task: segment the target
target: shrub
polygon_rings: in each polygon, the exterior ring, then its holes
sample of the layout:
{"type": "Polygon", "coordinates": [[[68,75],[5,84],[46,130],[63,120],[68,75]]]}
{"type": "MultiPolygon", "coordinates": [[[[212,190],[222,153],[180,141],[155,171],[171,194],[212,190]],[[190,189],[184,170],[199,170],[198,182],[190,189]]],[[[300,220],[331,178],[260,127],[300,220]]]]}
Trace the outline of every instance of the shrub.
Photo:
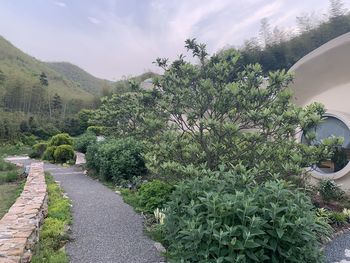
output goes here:
{"type": "Polygon", "coordinates": [[[16,169],[16,165],[13,164],[5,161],[4,159],[0,157],[0,171],[7,171],[14,170],[16,169]]]}
{"type": "Polygon", "coordinates": [[[43,143],[38,143],[32,146],[33,149],[29,155],[32,158],[42,158],[43,155],[46,150],[47,146],[47,143],[41,142],[43,143]]]}
{"type": "Polygon", "coordinates": [[[56,135],[51,138],[48,144],[48,146],[52,146],[69,145],[73,145],[73,139],[66,133],[61,133],[56,135]]]}
{"type": "Polygon", "coordinates": [[[46,160],[50,161],[51,162],[55,161],[54,155],[55,149],[56,151],[57,146],[48,146],[43,155],[43,159],[46,160]]]}
{"type": "Polygon", "coordinates": [[[74,146],[75,150],[80,151],[78,152],[86,153],[89,145],[96,143],[97,140],[95,134],[91,132],[87,132],[77,138],[76,139],[74,142],[74,146]]]}
{"type": "Polygon", "coordinates": [[[346,223],[347,221],[347,215],[342,212],[331,212],[329,216],[329,218],[332,224],[334,224],[338,226],[340,226],[346,223]]]}
{"type": "Polygon", "coordinates": [[[97,136],[101,135],[102,133],[103,127],[99,126],[89,126],[87,129],[88,132],[92,132],[93,133],[97,136]]]}
{"type": "Polygon", "coordinates": [[[113,180],[114,182],[118,182],[122,179],[128,180],[135,176],[140,176],[146,173],[146,169],[144,160],[142,156],[142,152],[143,148],[141,143],[132,138],[125,139],[116,139],[105,141],[98,146],[97,156],[94,157],[94,160],[98,160],[99,164],[95,164],[98,168],[100,177],[106,180],[113,180]]]}
{"type": "Polygon", "coordinates": [[[32,146],[36,143],[37,139],[37,137],[36,136],[32,134],[33,135],[27,135],[29,136],[24,135],[21,139],[21,142],[25,145],[32,146]]]}
{"type": "Polygon", "coordinates": [[[55,162],[62,163],[64,163],[74,159],[74,150],[72,146],[70,145],[59,145],[61,146],[57,146],[54,152],[54,158],[55,162]]]}
{"type": "Polygon", "coordinates": [[[0,173],[0,184],[5,183],[14,182],[18,180],[19,179],[19,175],[17,171],[15,170],[13,171],[9,171],[0,173]]]}
{"type": "Polygon", "coordinates": [[[174,189],[175,188],[171,185],[166,183],[159,180],[156,180],[149,182],[141,185],[141,186],[138,192],[139,196],[139,205],[142,210],[146,212],[153,213],[153,211],[157,208],[163,208],[166,202],[168,202],[170,198],[169,198],[171,193],[174,189]]]}
{"type": "Polygon", "coordinates": [[[282,180],[268,181],[263,184],[256,184],[253,179],[248,176],[232,172],[224,173],[220,172],[189,181],[185,181],[177,186],[170,199],[166,212],[166,218],[165,227],[166,239],[169,244],[169,255],[173,262],[292,262],[321,262],[322,256],[319,237],[324,237],[330,233],[329,226],[324,221],[317,218],[309,197],[282,180]]]}
{"type": "Polygon", "coordinates": [[[55,135],[60,133],[60,132],[54,125],[49,123],[50,124],[47,124],[42,127],[38,127],[33,130],[32,133],[36,136],[42,139],[46,140],[55,135]]]}
{"type": "Polygon", "coordinates": [[[330,201],[334,200],[336,201],[340,200],[344,197],[344,193],[335,182],[336,181],[330,180],[322,180],[319,182],[318,189],[318,190],[321,196],[324,201],[330,201]]]}
{"type": "Polygon", "coordinates": [[[97,144],[92,144],[87,147],[86,155],[85,156],[86,160],[86,164],[87,168],[92,169],[93,169],[97,172],[99,172],[99,168],[100,166],[98,150],[100,145],[100,143],[95,143],[97,144]]]}

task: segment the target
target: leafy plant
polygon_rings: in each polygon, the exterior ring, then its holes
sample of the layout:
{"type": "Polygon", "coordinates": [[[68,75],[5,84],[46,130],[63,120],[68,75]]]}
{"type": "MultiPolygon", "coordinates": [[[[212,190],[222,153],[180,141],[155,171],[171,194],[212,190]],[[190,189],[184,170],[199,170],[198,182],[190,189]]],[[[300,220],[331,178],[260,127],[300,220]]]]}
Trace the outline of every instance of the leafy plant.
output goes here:
{"type": "Polygon", "coordinates": [[[174,186],[159,180],[153,180],[153,181],[146,183],[142,184],[138,192],[139,198],[139,207],[140,207],[145,211],[149,213],[152,213],[155,209],[159,208],[163,208],[166,202],[170,201],[170,195],[174,189],[174,186]]]}
{"type": "Polygon", "coordinates": [[[178,185],[172,195],[166,211],[165,229],[166,237],[169,247],[170,262],[301,262],[321,262],[320,239],[330,234],[330,228],[324,221],[317,218],[309,197],[286,182],[281,180],[268,181],[258,185],[250,174],[234,171],[230,172],[208,172],[208,175],[192,180],[188,180],[178,185]]]}
{"type": "Polygon", "coordinates": [[[50,140],[48,143],[49,148],[51,146],[69,145],[73,145],[73,139],[68,135],[70,134],[64,133],[59,133],[61,134],[54,135],[50,140]]]}
{"type": "Polygon", "coordinates": [[[346,223],[347,221],[347,215],[341,212],[337,212],[335,211],[330,213],[329,218],[332,224],[334,224],[338,226],[340,226],[346,223]]]}
{"type": "Polygon", "coordinates": [[[100,143],[98,142],[94,144],[90,144],[87,148],[86,155],[85,154],[86,161],[86,165],[89,169],[93,169],[94,170],[98,173],[99,172],[100,164],[98,151],[100,146],[100,143]]]}
{"type": "Polygon", "coordinates": [[[38,143],[34,145],[33,145],[31,153],[28,155],[32,158],[42,158],[44,153],[45,152],[47,147],[47,143],[43,142],[39,143],[38,143]]]}
{"type": "Polygon", "coordinates": [[[18,171],[14,170],[13,171],[9,170],[11,171],[1,172],[0,175],[0,184],[5,183],[11,182],[15,182],[15,181],[19,180],[20,177],[18,171]]]}
{"type": "Polygon", "coordinates": [[[143,176],[147,171],[145,166],[145,162],[142,155],[143,148],[143,144],[132,138],[127,138],[125,139],[111,139],[98,144],[96,152],[91,152],[91,150],[96,150],[96,147],[88,147],[87,162],[88,167],[92,167],[99,171],[99,176],[103,179],[108,181],[111,180],[118,183],[123,179],[128,180],[135,176],[143,176]],[[89,163],[92,160],[93,164],[89,163]]]}
{"type": "Polygon", "coordinates": [[[345,216],[347,221],[349,222],[350,220],[350,209],[344,208],[342,212],[345,216]]]}
{"type": "Polygon", "coordinates": [[[46,179],[48,187],[48,194],[49,198],[48,209],[48,215],[43,224],[38,245],[35,248],[31,262],[35,263],[50,262],[69,263],[68,258],[65,252],[64,245],[69,239],[67,231],[67,227],[71,222],[70,202],[69,199],[63,197],[62,189],[56,184],[51,176],[47,176],[46,179]]]}
{"type": "Polygon", "coordinates": [[[321,196],[324,201],[330,201],[334,200],[336,201],[341,200],[344,196],[344,191],[340,189],[340,187],[336,184],[334,180],[330,180],[326,179],[325,180],[321,180],[318,185],[318,190],[321,196]]]}
{"type": "Polygon", "coordinates": [[[54,162],[55,160],[54,155],[55,149],[56,151],[57,146],[48,146],[45,151],[43,155],[43,159],[46,160],[51,161],[49,162],[54,162]]]}
{"type": "Polygon", "coordinates": [[[95,134],[91,132],[86,132],[74,140],[74,146],[75,150],[80,151],[78,152],[86,153],[89,145],[96,143],[97,139],[95,134]]]}
{"type": "Polygon", "coordinates": [[[70,145],[60,145],[56,147],[56,148],[53,155],[55,162],[61,163],[65,163],[71,160],[73,160],[74,156],[74,150],[72,146],[70,145]]]}

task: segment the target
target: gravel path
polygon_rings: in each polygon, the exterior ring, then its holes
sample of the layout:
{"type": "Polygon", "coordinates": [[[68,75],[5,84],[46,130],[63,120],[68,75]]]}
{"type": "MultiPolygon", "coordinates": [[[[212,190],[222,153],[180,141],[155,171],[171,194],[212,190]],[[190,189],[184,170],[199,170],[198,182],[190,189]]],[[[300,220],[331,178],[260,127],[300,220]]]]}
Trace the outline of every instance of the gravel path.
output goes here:
{"type": "Polygon", "coordinates": [[[350,233],[348,232],[337,237],[333,240],[326,246],[325,251],[326,259],[327,257],[326,263],[350,263],[350,233]]]}
{"type": "MultiPolygon", "coordinates": [[[[73,223],[71,236],[74,240],[67,244],[66,248],[71,263],[155,263],[164,261],[155,247],[154,242],[144,235],[143,230],[143,224],[141,216],[135,213],[131,207],[124,203],[121,197],[100,183],[84,175],[78,168],[72,167],[66,167],[50,164],[45,164],[45,171],[49,171],[54,176],[55,180],[59,181],[64,190],[72,201],[73,223]]],[[[27,165],[33,160],[27,159],[12,159],[11,161],[27,165]]]]}

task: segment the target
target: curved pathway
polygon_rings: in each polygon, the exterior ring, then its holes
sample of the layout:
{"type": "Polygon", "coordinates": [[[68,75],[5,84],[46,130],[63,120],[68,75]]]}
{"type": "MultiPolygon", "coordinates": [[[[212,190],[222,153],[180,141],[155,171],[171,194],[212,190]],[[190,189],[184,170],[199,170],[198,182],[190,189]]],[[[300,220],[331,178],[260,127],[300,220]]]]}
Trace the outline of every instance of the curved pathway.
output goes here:
{"type": "MultiPolygon", "coordinates": [[[[71,236],[73,240],[67,244],[66,249],[72,263],[154,263],[165,262],[156,248],[154,242],[144,235],[142,217],[133,211],[131,207],[124,203],[121,197],[100,183],[83,174],[79,168],[73,167],[64,167],[57,165],[45,163],[44,169],[49,172],[54,176],[55,180],[59,181],[64,190],[72,201],[72,211],[73,219],[72,232],[71,236]]],[[[11,162],[22,163],[26,166],[34,160],[28,159],[19,159],[12,158],[11,162]]]]}

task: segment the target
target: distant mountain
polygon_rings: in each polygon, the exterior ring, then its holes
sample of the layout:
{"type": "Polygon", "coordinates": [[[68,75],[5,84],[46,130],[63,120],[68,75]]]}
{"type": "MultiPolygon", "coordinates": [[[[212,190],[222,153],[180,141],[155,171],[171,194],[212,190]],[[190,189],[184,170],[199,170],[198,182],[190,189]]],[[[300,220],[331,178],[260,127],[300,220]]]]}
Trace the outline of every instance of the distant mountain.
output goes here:
{"type": "Polygon", "coordinates": [[[88,92],[96,95],[100,95],[101,89],[105,87],[111,87],[113,82],[95,77],[79,67],[68,62],[46,62],[45,64],[50,68],[65,77],[65,78],[78,84],[80,88],[88,92]]]}
{"type": "Polygon", "coordinates": [[[17,48],[4,38],[0,36],[0,75],[6,82],[0,80],[0,96],[4,95],[6,87],[6,85],[10,87],[14,83],[18,83],[15,85],[20,85],[23,90],[22,92],[32,88],[39,80],[42,73],[45,73],[49,84],[48,87],[49,92],[53,94],[57,93],[63,100],[72,100],[91,101],[95,96],[100,94],[105,85],[111,85],[111,82],[96,78],[78,67],[69,63],[49,63],[40,61],[33,57],[26,54],[17,48]]]}

